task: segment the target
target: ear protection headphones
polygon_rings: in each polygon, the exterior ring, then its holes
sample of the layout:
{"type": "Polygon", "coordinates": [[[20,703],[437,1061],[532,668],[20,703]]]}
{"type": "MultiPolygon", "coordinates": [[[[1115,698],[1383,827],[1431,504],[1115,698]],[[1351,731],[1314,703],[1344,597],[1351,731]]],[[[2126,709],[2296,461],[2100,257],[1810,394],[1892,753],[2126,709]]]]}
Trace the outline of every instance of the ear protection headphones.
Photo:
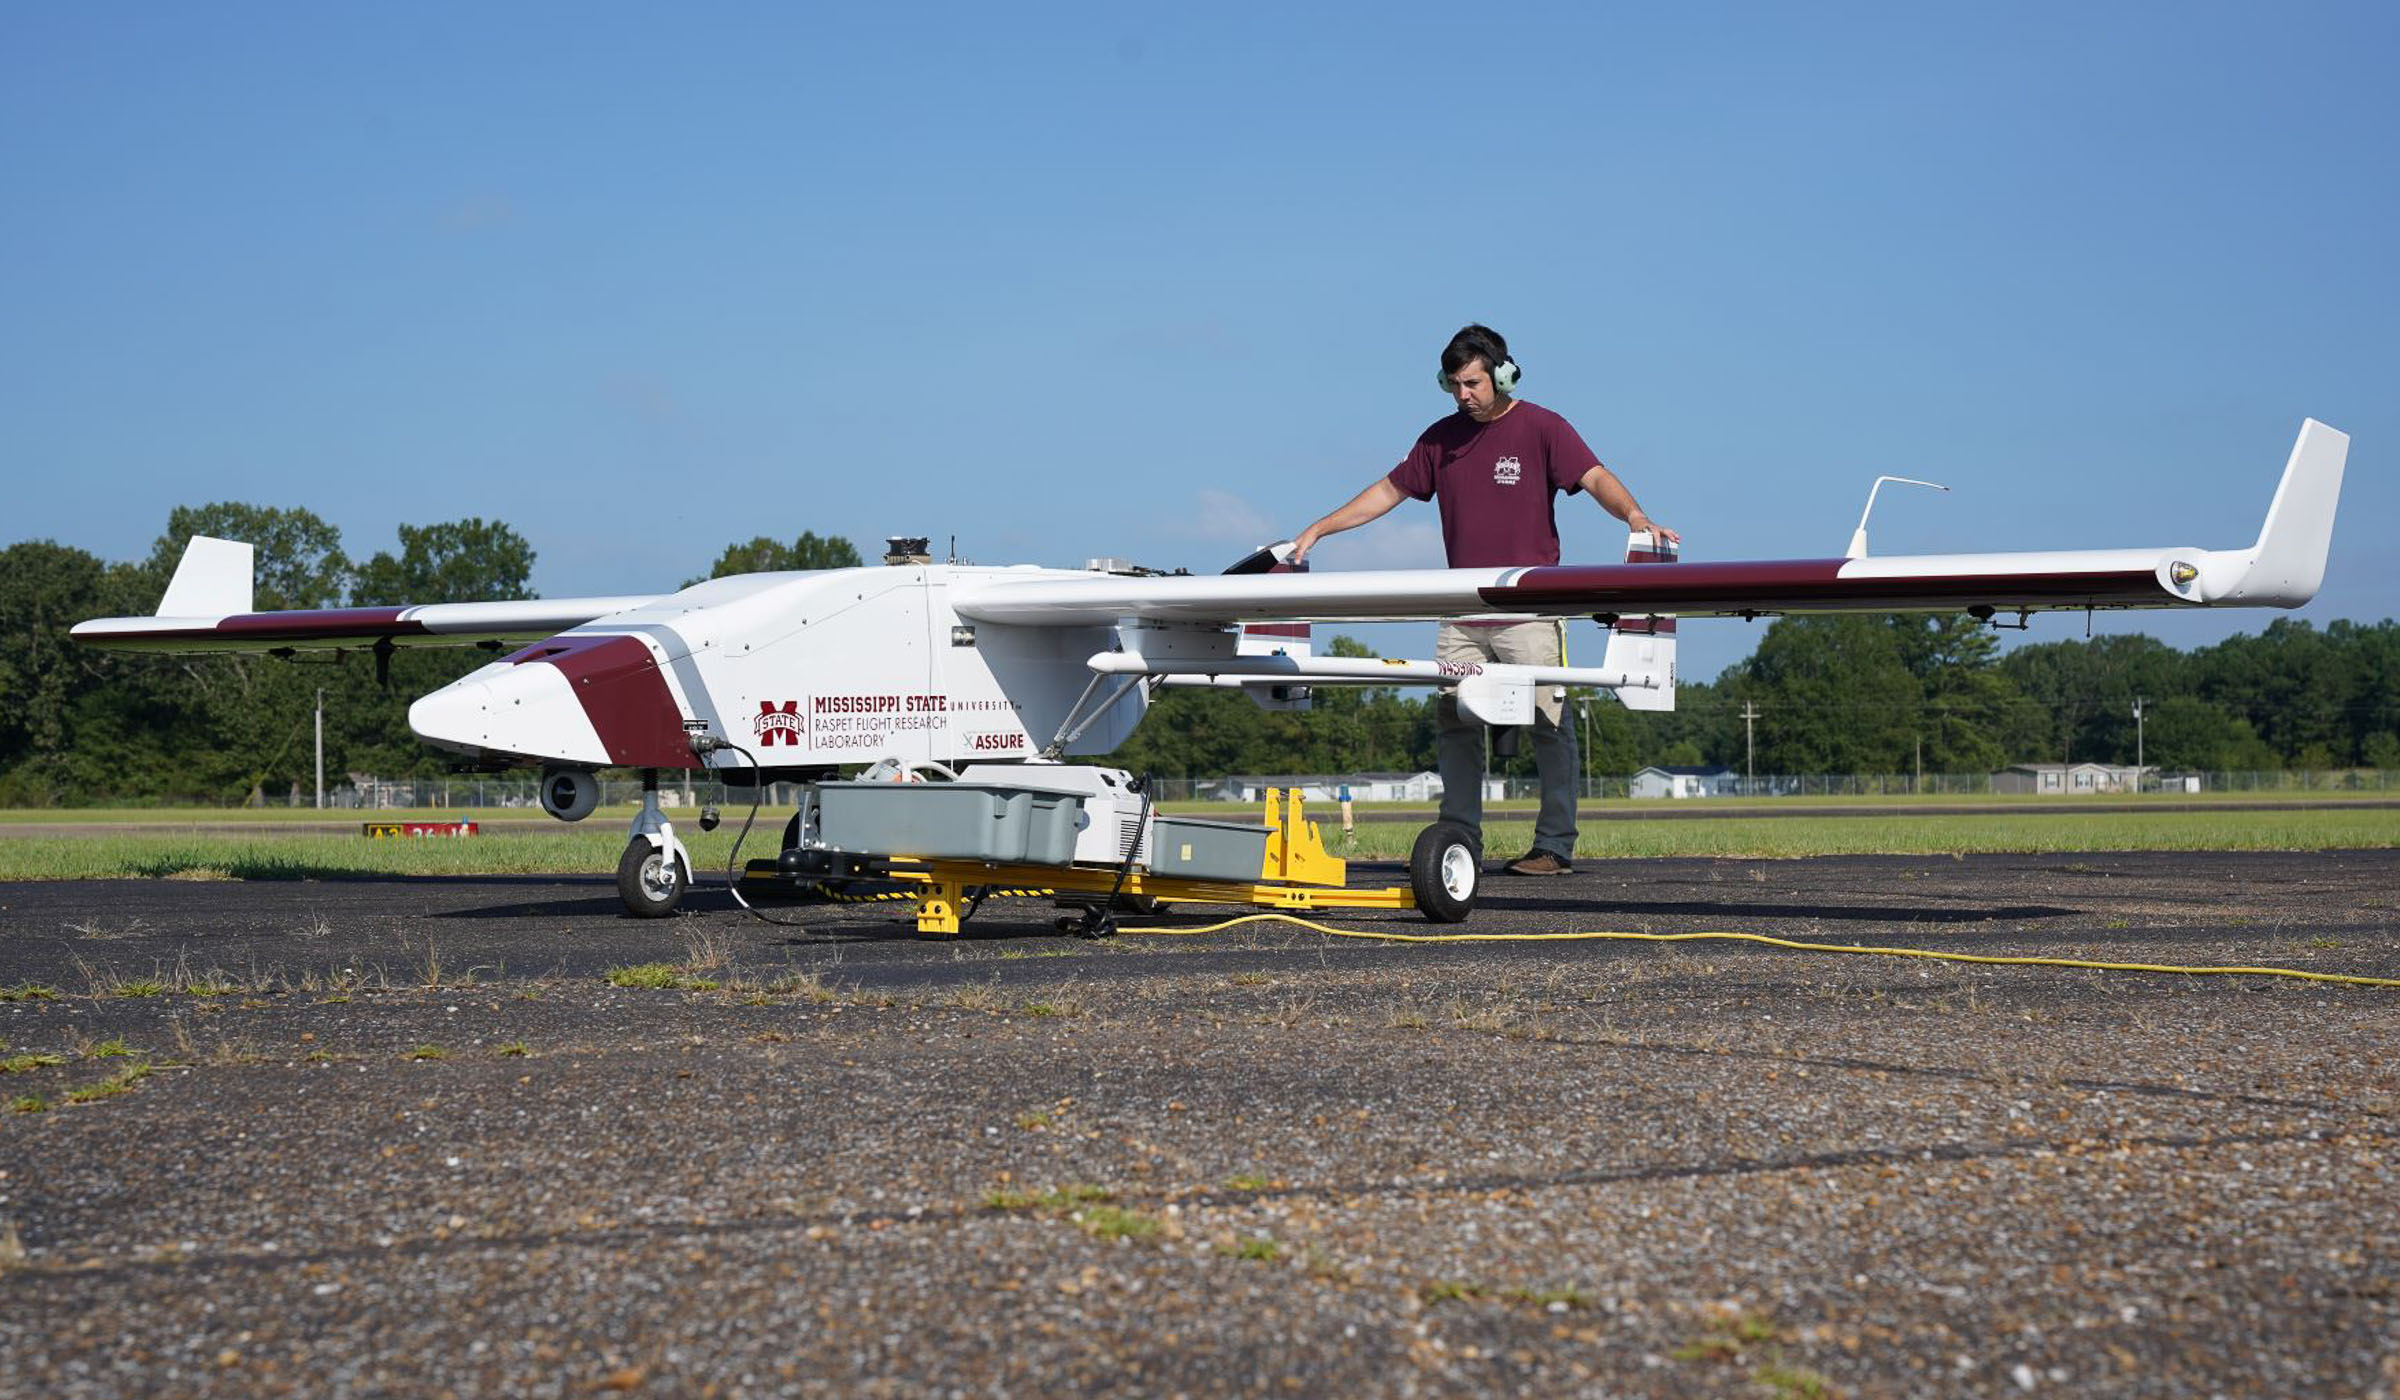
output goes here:
{"type": "MultiPolygon", "coordinates": [[[[1474,351],[1490,368],[1491,379],[1496,390],[1502,395],[1512,395],[1522,373],[1511,358],[1494,343],[1478,340],[1472,344],[1474,351]]],[[[1455,394],[1451,373],[1447,371],[1437,371],[1437,386],[1445,394],[1455,394]]]]}

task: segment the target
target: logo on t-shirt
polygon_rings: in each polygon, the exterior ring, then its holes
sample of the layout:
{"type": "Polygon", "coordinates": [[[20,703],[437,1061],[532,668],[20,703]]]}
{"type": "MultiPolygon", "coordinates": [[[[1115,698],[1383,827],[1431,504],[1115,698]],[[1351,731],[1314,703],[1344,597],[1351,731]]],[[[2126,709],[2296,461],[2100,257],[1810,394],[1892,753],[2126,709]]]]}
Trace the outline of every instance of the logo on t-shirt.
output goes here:
{"type": "Polygon", "coordinates": [[[1497,459],[1494,466],[1494,480],[1497,485],[1510,486],[1518,484],[1522,476],[1522,470],[1520,459],[1514,456],[1505,456],[1497,459]]]}

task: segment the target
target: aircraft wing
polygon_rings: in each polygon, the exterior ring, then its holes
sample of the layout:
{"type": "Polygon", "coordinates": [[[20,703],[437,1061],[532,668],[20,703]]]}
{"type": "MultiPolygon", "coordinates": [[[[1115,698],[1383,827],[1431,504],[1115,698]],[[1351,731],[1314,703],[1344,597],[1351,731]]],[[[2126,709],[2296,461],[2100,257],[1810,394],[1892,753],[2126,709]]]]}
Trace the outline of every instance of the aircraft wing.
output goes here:
{"type": "Polygon", "coordinates": [[[155,616],[93,619],[70,629],[74,640],[106,649],[182,653],[220,651],[265,652],[326,651],[392,647],[446,647],[535,642],[587,622],[655,601],[649,596],[571,598],[253,612],[252,546],[237,542],[195,536],[188,546],[155,616]]]}
{"type": "Polygon", "coordinates": [[[2247,606],[2298,607],[2312,598],[2322,580],[2348,447],[2348,436],[2313,419],[2305,421],[2255,544],[2217,551],[2178,545],[2106,550],[1643,564],[1563,565],[1521,568],[998,580],[955,593],[954,608],[972,621],[1057,626],[1135,620],[1157,623],[1456,619],[1482,617],[1751,616],[1811,612],[1945,611],[1988,615],[2053,610],[2247,606]]]}

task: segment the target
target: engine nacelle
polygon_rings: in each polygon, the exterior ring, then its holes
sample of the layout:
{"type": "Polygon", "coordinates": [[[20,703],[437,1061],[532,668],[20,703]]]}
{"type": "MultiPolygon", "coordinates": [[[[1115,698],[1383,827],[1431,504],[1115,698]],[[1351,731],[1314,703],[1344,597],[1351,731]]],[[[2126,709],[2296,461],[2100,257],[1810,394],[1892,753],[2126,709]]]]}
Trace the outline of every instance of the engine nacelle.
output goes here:
{"type": "Polygon", "coordinates": [[[540,784],[540,798],[544,810],[557,819],[568,822],[580,821],[591,814],[599,803],[600,785],[592,772],[581,769],[553,768],[544,771],[540,784]]]}

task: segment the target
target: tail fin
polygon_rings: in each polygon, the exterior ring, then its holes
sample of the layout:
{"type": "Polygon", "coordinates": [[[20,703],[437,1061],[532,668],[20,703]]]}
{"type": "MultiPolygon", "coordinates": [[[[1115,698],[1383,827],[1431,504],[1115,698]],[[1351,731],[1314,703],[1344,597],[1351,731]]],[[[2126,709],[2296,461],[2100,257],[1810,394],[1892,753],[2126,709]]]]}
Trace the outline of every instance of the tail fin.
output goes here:
{"type": "Polygon", "coordinates": [[[253,545],[203,536],[191,537],[155,614],[162,617],[217,617],[254,612],[253,545]]]}
{"type": "MultiPolygon", "coordinates": [[[[1676,670],[1676,619],[1671,615],[1620,617],[1611,631],[1603,663],[1604,668],[1656,679],[1656,688],[1627,687],[1615,693],[1629,711],[1670,712],[1675,708],[1676,670]]],[[[1679,558],[1679,545],[1644,530],[1629,534],[1626,564],[1672,564],[1679,558]]]]}

